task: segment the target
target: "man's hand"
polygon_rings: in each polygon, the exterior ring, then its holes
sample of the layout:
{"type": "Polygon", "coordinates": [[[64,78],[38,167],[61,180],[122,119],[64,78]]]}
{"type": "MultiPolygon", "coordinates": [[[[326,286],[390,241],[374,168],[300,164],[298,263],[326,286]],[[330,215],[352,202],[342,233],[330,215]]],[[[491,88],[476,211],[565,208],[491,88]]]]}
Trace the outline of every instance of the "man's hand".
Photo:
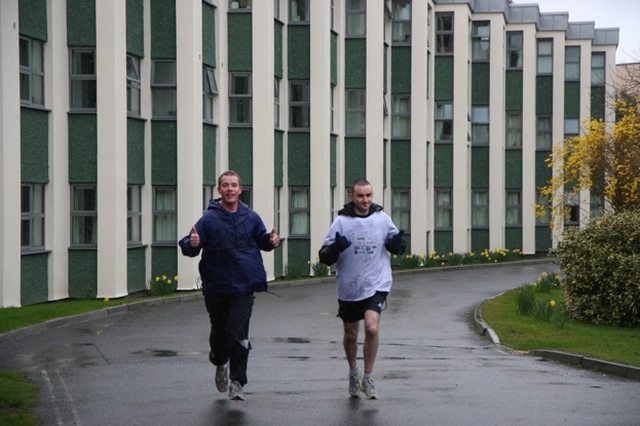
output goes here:
{"type": "Polygon", "coordinates": [[[280,239],[274,227],[269,234],[269,240],[273,247],[278,247],[280,244],[280,239]]]}
{"type": "Polygon", "coordinates": [[[190,243],[191,247],[198,247],[200,244],[200,238],[198,233],[197,232],[195,225],[192,227],[192,231],[190,235],[190,243]]]}
{"type": "Polygon", "coordinates": [[[388,240],[385,244],[385,248],[392,254],[399,255],[403,254],[406,250],[406,243],[403,238],[404,230],[400,230],[398,234],[396,234],[388,240]]]}
{"type": "Polygon", "coordinates": [[[335,240],[331,245],[332,249],[335,250],[336,253],[340,253],[347,249],[351,244],[351,240],[350,242],[345,236],[341,236],[339,232],[336,232],[335,236],[335,240]]]}

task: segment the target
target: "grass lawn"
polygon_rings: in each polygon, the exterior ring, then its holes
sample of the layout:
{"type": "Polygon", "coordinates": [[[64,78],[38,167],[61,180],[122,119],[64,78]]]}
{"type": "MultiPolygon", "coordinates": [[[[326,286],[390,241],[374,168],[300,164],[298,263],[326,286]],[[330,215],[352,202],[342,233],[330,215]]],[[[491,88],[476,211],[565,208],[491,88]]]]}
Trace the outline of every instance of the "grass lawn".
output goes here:
{"type": "Polygon", "coordinates": [[[37,401],[38,389],[30,383],[23,373],[15,372],[0,371],[0,424],[6,426],[14,425],[25,426],[38,425],[38,419],[30,412],[35,406],[37,401]]]}
{"type": "MultiPolygon", "coordinates": [[[[588,356],[608,361],[640,367],[640,327],[629,327],[625,328],[588,324],[568,319],[561,328],[551,321],[537,320],[530,316],[521,315],[517,313],[516,296],[520,290],[519,288],[507,292],[500,296],[486,302],[482,308],[482,318],[496,333],[504,346],[517,350],[528,351],[536,349],[555,350],[588,356]]],[[[536,296],[539,301],[555,300],[559,308],[562,297],[561,290],[555,288],[549,293],[537,293],[536,296]]]]}

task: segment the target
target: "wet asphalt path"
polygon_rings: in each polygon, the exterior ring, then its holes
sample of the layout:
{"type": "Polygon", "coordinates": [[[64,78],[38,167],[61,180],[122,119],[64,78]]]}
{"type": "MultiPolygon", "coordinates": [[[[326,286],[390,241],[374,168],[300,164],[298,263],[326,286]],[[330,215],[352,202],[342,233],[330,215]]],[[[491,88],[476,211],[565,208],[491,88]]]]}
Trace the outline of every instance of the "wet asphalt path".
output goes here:
{"type": "Polygon", "coordinates": [[[563,425],[590,426],[611,425],[640,425],[640,382],[606,375],[510,351],[479,336],[469,320],[474,308],[487,299],[538,277],[542,271],[552,271],[552,264],[528,263],[489,267],[436,270],[397,275],[380,328],[380,346],[374,375],[381,399],[348,398],[347,367],[341,343],[342,334],[333,282],[271,288],[279,297],[268,294],[257,295],[250,335],[253,348],[249,361],[249,383],[245,388],[246,401],[228,401],[226,394],[217,393],[213,380],[214,370],[208,362],[208,320],[202,299],[183,301],[127,311],[2,341],[0,348],[0,368],[25,370],[42,391],[37,412],[44,425],[262,425],[563,425]]]}

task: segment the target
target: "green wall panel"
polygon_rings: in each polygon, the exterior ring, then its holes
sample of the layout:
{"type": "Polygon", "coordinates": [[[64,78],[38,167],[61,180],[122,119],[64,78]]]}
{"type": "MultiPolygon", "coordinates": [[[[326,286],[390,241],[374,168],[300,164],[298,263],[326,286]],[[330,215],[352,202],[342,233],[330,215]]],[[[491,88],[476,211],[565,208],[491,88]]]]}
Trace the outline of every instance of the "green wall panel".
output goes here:
{"type": "Polygon", "coordinates": [[[97,250],[69,250],[69,298],[76,299],[95,299],[97,296],[97,250]]]}
{"type": "MultiPolygon", "coordinates": [[[[436,101],[447,100],[453,100],[454,67],[453,66],[453,56],[436,56],[434,66],[435,90],[434,97],[436,101]]],[[[393,79],[397,78],[394,74],[393,79]]]]}
{"type": "Polygon", "coordinates": [[[331,135],[330,140],[330,187],[336,187],[337,185],[337,135],[331,135]]]}
{"type": "Polygon", "coordinates": [[[152,136],[151,151],[152,159],[151,163],[152,169],[152,185],[177,185],[177,123],[174,121],[153,121],[151,127],[152,136]]]}
{"type": "Polygon", "coordinates": [[[338,84],[338,37],[336,33],[332,32],[331,35],[331,70],[330,83],[335,86],[338,84]]]}
{"type": "Polygon", "coordinates": [[[242,178],[243,185],[253,185],[253,128],[230,128],[228,134],[228,146],[229,156],[228,160],[229,168],[239,173],[242,178]]]}
{"type": "Polygon", "coordinates": [[[95,114],[68,114],[69,142],[69,179],[70,183],[97,183],[97,118],[95,114]]]}
{"type": "Polygon", "coordinates": [[[518,227],[505,228],[505,247],[503,247],[512,251],[516,249],[522,250],[522,229],[518,227]]]}
{"type": "Polygon", "coordinates": [[[510,149],[505,151],[505,187],[515,189],[522,188],[522,150],[516,149],[510,149]]]}
{"type": "Polygon", "coordinates": [[[366,39],[357,38],[359,39],[345,39],[345,89],[359,89],[366,88],[366,39]]]}
{"type": "Polygon", "coordinates": [[[48,112],[41,110],[26,108],[21,108],[20,130],[21,156],[21,181],[32,183],[49,183],[49,178],[48,143],[49,139],[48,112]]]}
{"type": "Polygon", "coordinates": [[[363,138],[345,138],[345,151],[344,155],[345,161],[345,168],[344,173],[346,186],[350,186],[356,179],[366,177],[366,140],[363,138]]]}
{"type": "Polygon", "coordinates": [[[310,186],[310,133],[289,133],[288,142],[288,156],[287,160],[288,176],[288,186],[310,186]]]}
{"type": "Polygon", "coordinates": [[[127,118],[127,183],[133,185],[143,185],[145,182],[145,121],[131,118],[127,118]]]}
{"type": "Polygon", "coordinates": [[[150,0],[151,26],[151,57],[154,59],[176,59],[176,0],[150,0]]]}
{"type": "Polygon", "coordinates": [[[228,40],[228,71],[252,71],[252,13],[227,13],[228,24],[227,28],[228,40]]]}
{"type": "Polygon", "coordinates": [[[548,253],[552,246],[552,234],[550,228],[547,226],[537,226],[535,230],[535,249],[537,253],[548,253]]]}
{"type": "MultiPolygon", "coordinates": [[[[284,276],[284,255],[282,249],[274,250],[274,276],[276,279],[284,276]]],[[[282,230],[276,230],[282,236],[282,230]]]]}
{"type": "Polygon", "coordinates": [[[48,300],[48,253],[26,255],[21,256],[20,265],[21,269],[20,288],[21,306],[25,306],[49,301],[48,300]]]}
{"type": "Polygon", "coordinates": [[[216,157],[216,126],[204,125],[203,128],[203,185],[217,185],[216,157]]]}
{"type": "Polygon", "coordinates": [[[411,93],[411,65],[412,61],[411,50],[411,46],[401,46],[397,47],[392,47],[391,62],[391,77],[392,75],[391,90],[393,94],[406,94],[411,93]]]}
{"type": "Polygon", "coordinates": [[[203,64],[215,67],[216,65],[216,51],[215,47],[216,41],[215,15],[216,11],[215,7],[203,1],[202,6],[202,60],[203,64]]]}
{"type": "MultiPolygon", "coordinates": [[[[177,273],[178,269],[177,265],[178,247],[170,247],[154,246],[152,248],[151,277],[161,276],[164,275],[174,277],[177,273]]],[[[179,230],[178,234],[180,238],[183,234],[179,230]]]]}
{"type": "Polygon", "coordinates": [[[96,46],[96,23],[95,0],[66,0],[67,14],[67,43],[69,47],[79,46],[86,47],[92,47],[96,46]]]}
{"type": "Polygon", "coordinates": [[[283,41],[284,39],[284,26],[282,22],[276,21],[274,27],[274,74],[277,79],[283,79],[284,77],[283,69],[284,63],[283,59],[284,55],[283,41]]]}
{"type": "Polygon", "coordinates": [[[434,250],[439,254],[447,254],[453,251],[453,231],[434,231],[434,250]]]}
{"type": "Polygon", "coordinates": [[[453,144],[436,144],[434,147],[434,187],[449,188],[453,187],[453,144]]]}
{"type": "Polygon", "coordinates": [[[565,93],[564,112],[565,118],[580,118],[580,82],[565,82],[565,93]]]}
{"type": "Polygon", "coordinates": [[[146,290],[146,246],[131,248],[127,250],[127,290],[129,294],[140,292],[146,290]]]}
{"type": "Polygon", "coordinates": [[[590,104],[591,110],[591,119],[604,119],[605,105],[605,86],[591,86],[591,100],[590,104]]]}
{"type": "Polygon", "coordinates": [[[280,187],[284,186],[284,145],[283,141],[284,135],[282,131],[275,130],[274,135],[274,161],[275,165],[274,172],[274,184],[276,187],[280,187]]]}
{"type": "Polygon", "coordinates": [[[307,25],[288,26],[288,79],[310,79],[310,27],[307,25]]]}
{"type": "Polygon", "coordinates": [[[19,0],[18,4],[19,8],[19,34],[39,40],[44,41],[48,41],[47,32],[47,25],[46,0],[19,0]]]}
{"type": "Polygon", "coordinates": [[[471,229],[471,251],[476,253],[477,256],[480,253],[485,249],[489,249],[490,245],[490,233],[488,229],[471,229]]]}
{"type": "Polygon", "coordinates": [[[546,161],[549,157],[551,155],[551,151],[537,151],[535,161],[535,171],[536,175],[535,180],[537,188],[548,185],[549,181],[552,176],[552,169],[548,165],[546,161]]]}
{"type": "Polygon", "coordinates": [[[478,63],[472,65],[472,105],[480,105],[482,106],[490,104],[489,100],[491,87],[490,82],[490,67],[488,63],[478,63]]]}
{"type": "Polygon", "coordinates": [[[391,140],[391,188],[411,188],[411,141],[405,140],[391,140]]]}
{"type": "Polygon", "coordinates": [[[490,151],[488,146],[479,146],[477,147],[472,147],[471,158],[471,187],[478,188],[489,188],[490,164],[490,151]]]}
{"type": "Polygon", "coordinates": [[[545,76],[536,76],[536,114],[551,114],[553,111],[553,76],[545,76]]]}
{"type": "Polygon", "coordinates": [[[389,46],[385,44],[384,49],[384,54],[383,75],[383,93],[386,95],[388,91],[388,56],[389,46]]]}
{"type": "Polygon", "coordinates": [[[505,72],[505,94],[506,92],[505,109],[508,111],[521,111],[523,106],[523,73],[519,70],[510,70],[505,72]]]}
{"type": "MultiPolygon", "coordinates": [[[[310,276],[310,267],[308,263],[312,259],[309,259],[310,247],[310,239],[288,239],[288,258],[285,266],[287,270],[298,271],[304,276],[310,276]]],[[[315,261],[314,257],[313,261],[315,261]]]]}
{"type": "Polygon", "coordinates": [[[144,57],[144,11],[143,0],[126,0],[126,34],[127,52],[139,57],[144,57]]]}

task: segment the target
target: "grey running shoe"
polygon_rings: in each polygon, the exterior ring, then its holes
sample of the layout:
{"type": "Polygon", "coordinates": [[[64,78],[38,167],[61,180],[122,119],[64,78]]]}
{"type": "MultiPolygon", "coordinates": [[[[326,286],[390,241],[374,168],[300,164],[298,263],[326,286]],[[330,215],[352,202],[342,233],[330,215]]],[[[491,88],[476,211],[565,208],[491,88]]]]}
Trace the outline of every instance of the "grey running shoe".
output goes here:
{"type": "Polygon", "coordinates": [[[362,381],[362,386],[364,390],[364,392],[367,398],[372,399],[376,399],[378,398],[377,391],[376,392],[374,381],[371,376],[367,376],[369,377],[365,377],[362,381]]]}
{"type": "Polygon", "coordinates": [[[233,400],[244,400],[243,386],[238,382],[234,380],[233,379],[230,383],[229,388],[229,398],[233,400]]]}
{"type": "Polygon", "coordinates": [[[227,374],[228,364],[224,364],[224,365],[216,367],[215,379],[217,390],[220,392],[225,392],[229,389],[228,376],[227,374]]]}
{"type": "Polygon", "coordinates": [[[359,367],[356,372],[349,372],[349,394],[353,397],[358,397],[361,390],[362,371],[359,367]]]}

